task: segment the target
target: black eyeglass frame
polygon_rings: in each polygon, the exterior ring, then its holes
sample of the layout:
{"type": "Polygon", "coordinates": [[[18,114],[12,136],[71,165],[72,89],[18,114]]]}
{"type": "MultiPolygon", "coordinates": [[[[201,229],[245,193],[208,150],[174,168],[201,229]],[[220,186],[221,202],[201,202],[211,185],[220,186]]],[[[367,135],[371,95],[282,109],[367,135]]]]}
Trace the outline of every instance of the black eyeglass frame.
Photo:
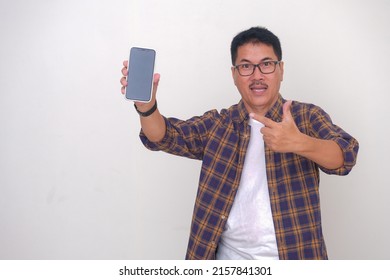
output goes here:
{"type": "Polygon", "coordinates": [[[238,71],[238,73],[242,76],[251,76],[254,72],[257,67],[261,73],[264,74],[271,74],[275,72],[276,68],[276,66],[282,62],[280,59],[280,61],[276,61],[276,60],[274,61],[265,61],[258,64],[246,63],[244,63],[232,66],[238,71]],[[240,66],[244,66],[242,65],[252,65],[253,67],[253,69],[251,73],[249,74],[244,74],[246,75],[241,74],[240,70],[240,66]],[[260,66],[260,65],[264,64],[263,65],[266,63],[273,63],[274,66],[273,71],[269,72],[263,72],[260,66]]]}

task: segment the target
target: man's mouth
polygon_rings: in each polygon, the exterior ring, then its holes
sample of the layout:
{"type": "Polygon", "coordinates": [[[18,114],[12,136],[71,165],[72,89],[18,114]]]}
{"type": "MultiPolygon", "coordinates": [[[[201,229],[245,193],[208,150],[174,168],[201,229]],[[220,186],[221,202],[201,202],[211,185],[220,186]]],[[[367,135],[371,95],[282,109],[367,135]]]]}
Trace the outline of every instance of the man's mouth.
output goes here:
{"type": "Polygon", "coordinates": [[[262,93],[266,91],[268,87],[267,85],[259,82],[254,82],[256,83],[252,83],[250,86],[251,91],[255,93],[262,93]]]}

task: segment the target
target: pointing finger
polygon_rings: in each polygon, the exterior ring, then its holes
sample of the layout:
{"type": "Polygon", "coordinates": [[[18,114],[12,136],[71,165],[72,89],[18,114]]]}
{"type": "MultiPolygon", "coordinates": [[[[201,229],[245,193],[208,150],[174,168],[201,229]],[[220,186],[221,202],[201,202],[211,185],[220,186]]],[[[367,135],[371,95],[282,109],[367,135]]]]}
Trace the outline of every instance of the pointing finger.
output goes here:
{"type": "Polygon", "coordinates": [[[264,116],[258,115],[254,113],[250,113],[250,117],[258,121],[264,125],[264,126],[269,127],[273,127],[275,123],[274,121],[264,116]]]}

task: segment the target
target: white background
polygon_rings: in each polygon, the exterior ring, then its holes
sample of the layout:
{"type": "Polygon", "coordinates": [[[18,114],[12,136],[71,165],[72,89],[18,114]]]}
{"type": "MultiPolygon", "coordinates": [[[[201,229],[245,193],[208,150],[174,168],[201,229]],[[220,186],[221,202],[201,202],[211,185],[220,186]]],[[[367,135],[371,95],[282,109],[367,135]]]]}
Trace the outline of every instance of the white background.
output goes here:
{"type": "Polygon", "coordinates": [[[314,103],[320,106],[332,116],[334,122],[358,139],[361,149],[356,166],[347,177],[321,175],[321,200],[324,232],[330,259],[389,259],[390,204],[389,171],[389,97],[390,1],[301,0],[293,1],[271,0],[171,0],[167,1],[137,0],[62,0],[0,0],[0,259],[184,259],[193,205],[198,181],[200,162],[147,151],[138,140],[139,121],[132,104],[121,96],[119,82],[123,60],[127,59],[131,46],[151,47],[157,50],[157,72],[162,73],[158,95],[160,111],[167,116],[189,118],[214,108],[221,109],[238,102],[239,96],[231,78],[230,42],[237,33],[252,26],[266,26],[280,38],[284,54],[285,74],[281,92],[285,98],[314,103]]]}

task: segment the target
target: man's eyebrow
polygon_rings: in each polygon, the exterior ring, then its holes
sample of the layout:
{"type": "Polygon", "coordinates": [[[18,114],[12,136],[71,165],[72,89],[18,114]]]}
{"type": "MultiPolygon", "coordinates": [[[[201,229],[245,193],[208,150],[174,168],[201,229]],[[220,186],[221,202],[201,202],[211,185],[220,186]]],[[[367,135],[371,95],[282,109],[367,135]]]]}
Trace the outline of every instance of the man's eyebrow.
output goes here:
{"type": "Polygon", "coordinates": [[[264,58],[261,60],[262,62],[270,60],[274,60],[274,59],[270,57],[265,57],[267,58],[264,58]]]}
{"type": "MultiPolygon", "coordinates": [[[[241,59],[239,63],[247,63],[254,64],[253,62],[247,59],[243,58],[244,59],[241,59]]],[[[270,57],[266,57],[262,59],[261,62],[268,61],[273,61],[274,59],[270,57]]]]}
{"type": "Polygon", "coordinates": [[[240,63],[251,63],[252,65],[252,62],[250,60],[246,59],[242,59],[241,58],[240,63]]]}

